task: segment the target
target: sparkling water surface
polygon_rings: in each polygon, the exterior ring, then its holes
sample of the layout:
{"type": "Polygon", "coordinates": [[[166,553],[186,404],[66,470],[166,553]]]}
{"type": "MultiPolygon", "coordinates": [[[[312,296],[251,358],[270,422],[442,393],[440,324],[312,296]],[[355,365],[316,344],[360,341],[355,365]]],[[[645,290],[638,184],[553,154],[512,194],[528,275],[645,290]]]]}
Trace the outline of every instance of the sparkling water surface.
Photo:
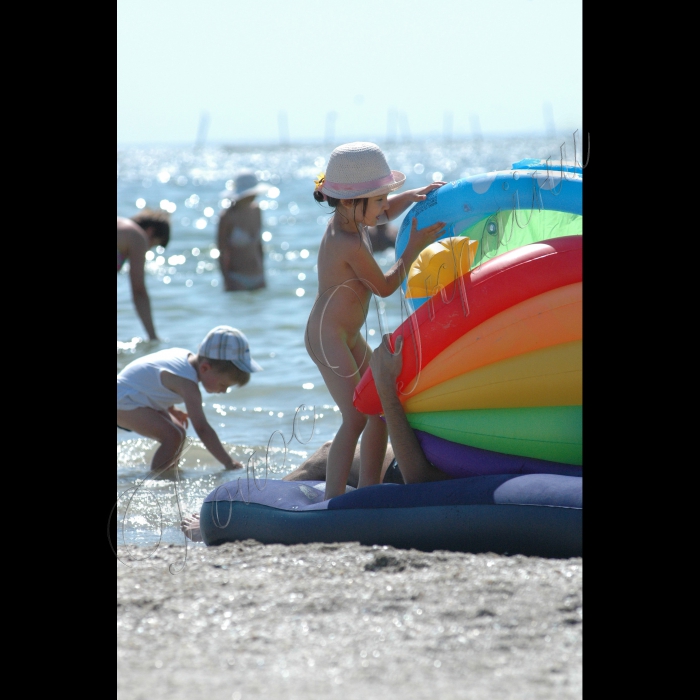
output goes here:
{"type": "MultiPolygon", "coordinates": [[[[203,394],[205,415],[232,456],[250,467],[246,472],[225,470],[202,445],[191,426],[179,476],[170,479],[148,480],[148,468],[156,442],[117,428],[117,497],[119,544],[183,543],[179,525],[183,513],[198,512],[204,497],[216,486],[232,479],[253,478],[264,489],[264,477],[281,478],[334,435],[340,424],[340,414],[304,346],[304,328],[317,292],[316,257],[330,210],[313,199],[314,178],[323,170],[334,145],[243,148],[212,146],[197,150],[183,147],[130,147],[117,149],[117,216],[132,216],[144,207],[165,209],[171,213],[171,240],[166,249],[153,249],[147,265],[146,282],[159,341],[149,342],[133,306],[126,264],[117,277],[117,373],[135,358],[167,347],[183,347],[195,351],[209,329],[222,323],[241,329],[249,338],[252,356],[264,367],[244,388],[233,388],[226,394],[203,394]],[[216,225],[226,184],[243,168],[255,169],[259,178],[273,186],[268,195],[258,198],[262,210],[267,288],[250,292],[224,292],[217,258],[216,225]]],[[[420,187],[439,179],[448,182],[477,173],[506,169],[522,158],[562,158],[562,147],[571,159],[581,148],[579,135],[563,134],[558,137],[513,137],[454,142],[416,142],[381,146],[391,167],[406,174],[405,189],[420,187]]],[[[392,332],[405,317],[399,292],[372,305],[365,330],[369,345],[376,348],[383,332],[392,332]]],[[[394,249],[374,254],[385,271],[395,262],[394,249]]],[[[391,223],[400,227],[402,217],[391,223]]]]}

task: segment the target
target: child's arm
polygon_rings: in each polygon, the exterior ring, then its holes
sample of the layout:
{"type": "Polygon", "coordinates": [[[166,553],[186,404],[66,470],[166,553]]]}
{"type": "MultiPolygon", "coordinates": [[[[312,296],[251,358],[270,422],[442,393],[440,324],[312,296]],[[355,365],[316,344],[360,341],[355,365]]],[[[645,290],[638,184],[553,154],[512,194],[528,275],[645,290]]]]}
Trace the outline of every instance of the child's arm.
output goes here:
{"type": "Polygon", "coordinates": [[[210,453],[227,469],[239,469],[244,467],[241,463],[231,458],[223,446],[218,436],[205,417],[202,405],[202,398],[198,383],[163,370],[161,374],[161,380],[164,386],[180,395],[185,403],[189,420],[200,439],[210,453]]]}
{"type": "Polygon", "coordinates": [[[409,240],[404,250],[393,266],[385,273],[381,269],[366,245],[359,246],[352,239],[343,241],[344,249],[338,252],[345,259],[352,269],[357,279],[363,281],[371,290],[375,294],[381,297],[387,297],[397,290],[401,283],[405,278],[412,264],[424,248],[433,243],[445,233],[445,222],[437,222],[418,231],[417,226],[417,220],[413,217],[409,240]]]}
{"type": "Polygon", "coordinates": [[[390,337],[387,333],[372,355],[370,365],[381,402],[396,460],[403,477],[407,484],[450,479],[449,475],[439,470],[429,462],[419,443],[415,434],[408,421],[403,407],[397,395],[396,382],[402,367],[402,358],[403,336],[396,337],[395,353],[390,350],[390,337]]]}
{"type": "Polygon", "coordinates": [[[168,411],[176,422],[183,426],[181,427],[188,428],[188,417],[187,413],[182,411],[178,409],[174,406],[169,406],[168,411]]]}
{"type": "Polygon", "coordinates": [[[145,283],[145,257],[148,250],[148,244],[145,234],[129,231],[129,272],[133,303],[138,315],[141,320],[150,340],[158,340],[153,321],[150,300],[145,283]]]}
{"type": "Polygon", "coordinates": [[[425,199],[428,193],[446,184],[444,181],[436,181],[425,187],[410,190],[388,197],[389,207],[387,211],[387,216],[388,220],[393,220],[407,209],[412,204],[425,199]]]}

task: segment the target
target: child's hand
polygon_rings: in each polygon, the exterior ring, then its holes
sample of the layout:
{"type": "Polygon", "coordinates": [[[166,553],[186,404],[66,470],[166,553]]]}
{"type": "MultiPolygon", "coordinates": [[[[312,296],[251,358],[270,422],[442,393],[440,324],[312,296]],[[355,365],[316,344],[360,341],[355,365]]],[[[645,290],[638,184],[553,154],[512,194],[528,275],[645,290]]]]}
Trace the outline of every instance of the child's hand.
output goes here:
{"type": "Polygon", "coordinates": [[[411,201],[416,202],[424,200],[430,192],[446,184],[446,182],[440,181],[436,181],[423,188],[419,188],[414,190],[410,190],[408,194],[410,194],[411,201]]]}
{"type": "Polygon", "coordinates": [[[419,230],[417,228],[417,220],[414,216],[412,220],[409,243],[415,245],[419,252],[429,245],[438,240],[445,232],[445,222],[438,222],[419,230]]]}
{"type": "Polygon", "coordinates": [[[187,428],[188,426],[188,414],[174,407],[170,407],[169,411],[174,420],[182,426],[182,427],[187,428]]]}
{"type": "Polygon", "coordinates": [[[243,469],[244,465],[236,460],[235,461],[232,457],[229,462],[225,463],[224,465],[226,470],[232,470],[243,469]]]}

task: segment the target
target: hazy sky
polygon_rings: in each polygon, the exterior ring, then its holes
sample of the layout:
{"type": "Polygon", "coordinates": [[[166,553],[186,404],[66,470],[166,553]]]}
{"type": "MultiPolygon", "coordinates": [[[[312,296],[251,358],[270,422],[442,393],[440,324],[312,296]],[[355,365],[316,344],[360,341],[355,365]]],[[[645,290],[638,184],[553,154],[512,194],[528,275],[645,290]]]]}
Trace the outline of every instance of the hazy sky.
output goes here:
{"type": "Polygon", "coordinates": [[[204,139],[209,143],[256,144],[329,140],[335,142],[441,135],[570,133],[582,127],[582,0],[117,0],[117,145],[156,143],[187,144],[204,139]]]}

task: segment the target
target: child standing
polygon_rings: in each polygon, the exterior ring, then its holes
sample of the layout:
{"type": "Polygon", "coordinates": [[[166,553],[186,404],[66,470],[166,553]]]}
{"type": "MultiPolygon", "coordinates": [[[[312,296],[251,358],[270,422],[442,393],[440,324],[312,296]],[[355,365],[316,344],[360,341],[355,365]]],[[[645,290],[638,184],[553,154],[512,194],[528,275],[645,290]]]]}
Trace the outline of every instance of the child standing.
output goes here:
{"type": "Polygon", "coordinates": [[[380,416],[365,416],[353,406],[353,391],[368,367],[372,352],[361,332],[372,295],[387,297],[397,290],[419,253],[444,233],[444,222],[439,222],[418,231],[415,218],[412,223],[410,238],[404,251],[388,272],[384,273],[373,256],[367,228],[396,218],[410,205],[426,198],[429,192],[445,184],[438,182],[389,197],[389,193],[401,187],[406,175],[391,170],[382,151],[374,143],[354,142],[337,147],[330,156],[326,173],[316,181],[315,199],[328,204],[334,211],[321,242],[318,255],[319,290],[306,327],[305,344],[310,356],[318,367],[329,391],[341,411],[342,422],[329,450],[327,463],[325,499],[344,494],[357,442],[361,435],[359,488],[379,483],[388,439],[386,425],[380,416]]]}
{"type": "Polygon", "coordinates": [[[247,338],[240,330],[227,326],[217,326],[208,333],[200,345],[197,355],[183,348],[170,348],[141,357],[128,364],[117,376],[117,426],[155,440],[160,443],[152,459],[151,472],[161,473],[177,466],[189,421],[204,445],[226,469],[238,469],[244,466],[228,454],[204,414],[199,383],[209,393],[225,393],[231,386],[244,386],[250,380],[250,373],[262,370],[261,366],[251,358],[247,338]],[[174,407],[175,403],[185,403],[186,413],[174,407]]]}

